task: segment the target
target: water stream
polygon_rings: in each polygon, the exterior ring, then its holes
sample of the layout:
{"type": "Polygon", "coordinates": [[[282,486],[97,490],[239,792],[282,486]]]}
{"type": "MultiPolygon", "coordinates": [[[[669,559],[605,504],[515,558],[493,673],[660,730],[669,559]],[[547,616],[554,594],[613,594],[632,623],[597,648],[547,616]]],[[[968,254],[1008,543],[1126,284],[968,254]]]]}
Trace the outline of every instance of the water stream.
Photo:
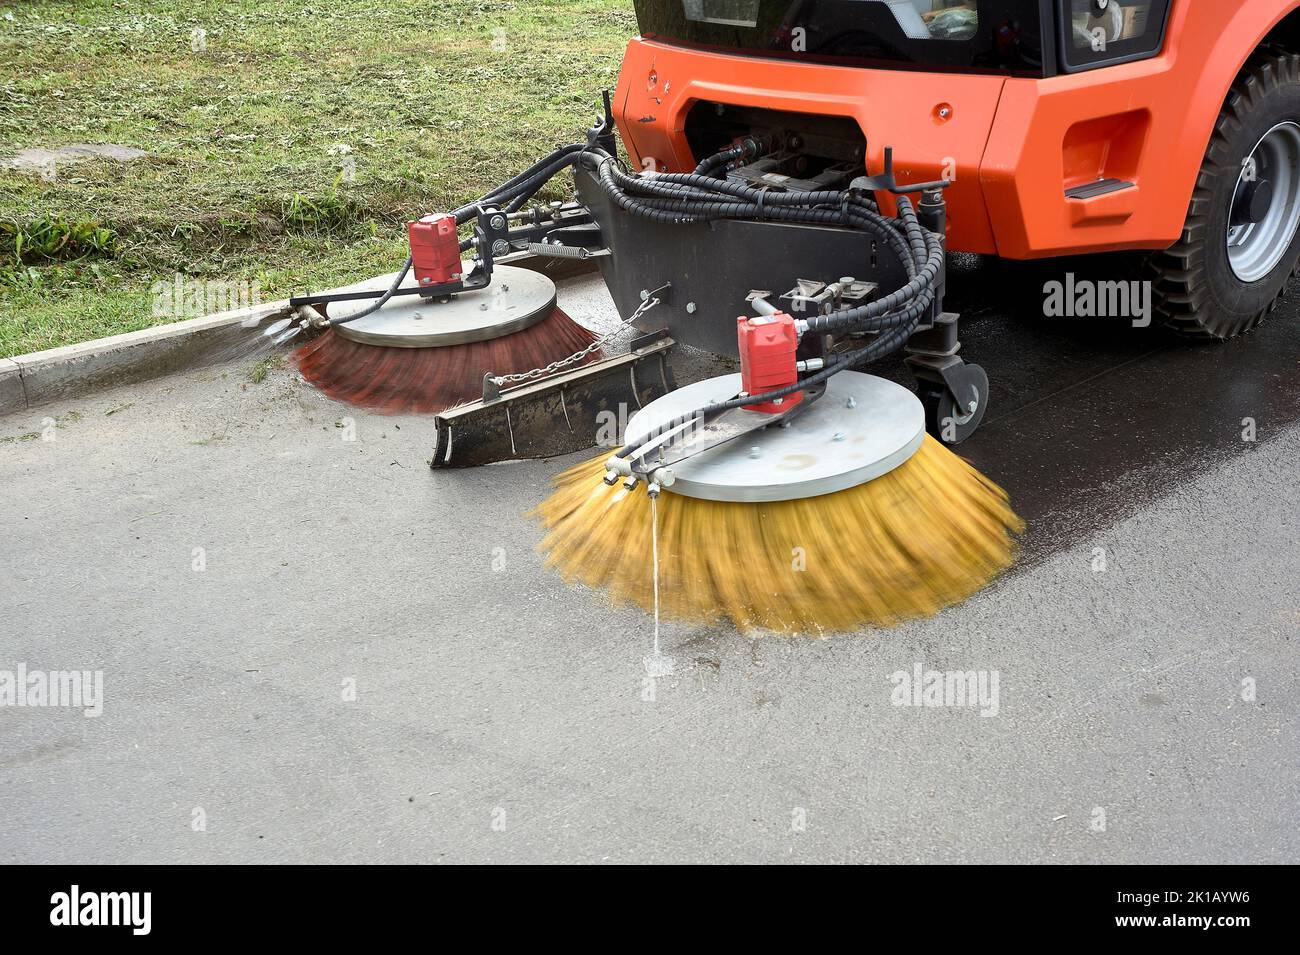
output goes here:
{"type": "Polygon", "coordinates": [[[650,497],[650,510],[652,553],[652,571],[654,603],[654,616],[652,654],[643,660],[647,676],[651,678],[667,677],[673,673],[675,664],[673,658],[662,655],[660,645],[660,589],[658,555],[657,512],[657,497],[650,497]]]}
{"type": "Polygon", "coordinates": [[[661,656],[660,647],[660,604],[657,537],[657,497],[650,497],[652,553],[654,604],[653,655],[657,658],[661,656]]]}

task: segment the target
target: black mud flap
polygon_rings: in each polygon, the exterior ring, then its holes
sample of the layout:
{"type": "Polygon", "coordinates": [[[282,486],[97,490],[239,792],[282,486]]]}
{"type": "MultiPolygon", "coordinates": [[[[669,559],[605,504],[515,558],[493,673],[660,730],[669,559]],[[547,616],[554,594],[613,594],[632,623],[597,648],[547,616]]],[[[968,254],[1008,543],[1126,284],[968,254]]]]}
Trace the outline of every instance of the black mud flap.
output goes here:
{"type": "Polygon", "coordinates": [[[675,343],[666,333],[637,340],[628,354],[606,359],[501,392],[498,396],[479,400],[447,410],[434,418],[436,433],[431,465],[434,469],[471,467],[512,460],[545,458],[591,448],[605,440],[615,445],[632,413],[676,387],[667,358],[675,343]]]}

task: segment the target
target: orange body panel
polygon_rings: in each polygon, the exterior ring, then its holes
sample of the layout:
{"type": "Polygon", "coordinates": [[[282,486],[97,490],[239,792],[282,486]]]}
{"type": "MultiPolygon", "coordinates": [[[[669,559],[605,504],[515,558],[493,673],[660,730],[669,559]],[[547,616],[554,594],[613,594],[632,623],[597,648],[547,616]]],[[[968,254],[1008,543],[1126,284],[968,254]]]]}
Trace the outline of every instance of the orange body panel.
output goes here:
{"type": "Polygon", "coordinates": [[[894,148],[896,176],[903,182],[942,179],[945,159],[955,164],[958,182],[967,170],[972,188],[949,190],[951,234],[974,251],[994,252],[994,242],[988,215],[978,187],[978,171],[1005,81],[1003,77],[949,75],[805,64],[692,51],[635,39],[627,50],[616,96],[621,133],[628,150],[640,164],[652,159],[660,170],[685,171],[696,166],[685,137],[685,120],[691,105],[701,100],[795,112],[853,117],[867,136],[869,168],[880,171],[886,145],[894,148]],[[944,103],[953,107],[950,120],[939,119],[936,109],[944,103]]]}
{"type": "Polygon", "coordinates": [[[1043,79],[857,68],[722,54],[634,38],[627,49],[616,95],[616,115],[625,144],[636,161],[674,172],[695,166],[685,135],[686,114],[697,101],[854,118],[867,136],[870,170],[880,171],[885,146],[894,147],[895,173],[902,183],[949,177],[949,245],[953,250],[1027,258],[1123,249],[1166,248],[1178,239],[1211,132],[1238,70],[1271,29],[1300,4],[1300,0],[1254,0],[1244,3],[1174,0],[1164,50],[1151,59],[1043,79]],[[1103,177],[1133,181],[1135,188],[1088,199],[1068,199],[1065,190],[1103,177]]]}

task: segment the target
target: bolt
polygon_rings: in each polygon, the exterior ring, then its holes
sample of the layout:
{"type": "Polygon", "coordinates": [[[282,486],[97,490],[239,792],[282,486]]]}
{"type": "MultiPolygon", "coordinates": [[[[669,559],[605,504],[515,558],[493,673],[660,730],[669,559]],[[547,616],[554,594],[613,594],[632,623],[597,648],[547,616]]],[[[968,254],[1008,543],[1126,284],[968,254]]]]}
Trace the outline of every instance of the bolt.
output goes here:
{"type": "Polygon", "coordinates": [[[977,400],[972,400],[969,404],[969,411],[972,413],[976,412],[979,406],[977,400]]]}
{"type": "Polygon", "coordinates": [[[649,291],[644,289],[640,291],[640,298],[643,302],[648,300],[650,296],[649,291]]]}
{"type": "Polygon", "coordinates": [[[426,285],[431,284],[431,277],[424,277],[421,279],[421,283],[426,285]]]}
{"type": "Polygon", "coordinates": [[[498,231],[505,229],[507,222],[504,216],[499,215],[491,216],[490,224],[492,229],[498,231]]]}
{"type": "Polygon", "coordinates": [[[950,107],[944,106],[939,111],[939,116],[944,119],[946,119],[950,117],[952,111],[950,107]]]}
{"type": "Polygon", "coordinates": [[[837,442],[841,442],[845,440],[846,436],[845,432],[837,432],[833,437],[833,441],[837,442]]]}
{"type": "Polygon", "coordinates": [[[695,302],[689,302],[686,306],[686,310],[688,314],[695,314],[698,310],[695,302]]]}
{"type": "Polygon", "coordinates": [[[498,240],[493,243],[492,249],[494,256],[504,256],[509,250],[509,244],[503,240],[498,240]]]}
{"type": "Polygon", "coordinates": [[[758,447],[751,447],[749,454],[750,459],[758,459],[761,455],[761,449],[758,447]]]}
{"type": "Polygon", "coordinates": [[[846,404],[846,408],[853,409],[857,407],[857,400],[853,397],[848,397],[846,404]]]}

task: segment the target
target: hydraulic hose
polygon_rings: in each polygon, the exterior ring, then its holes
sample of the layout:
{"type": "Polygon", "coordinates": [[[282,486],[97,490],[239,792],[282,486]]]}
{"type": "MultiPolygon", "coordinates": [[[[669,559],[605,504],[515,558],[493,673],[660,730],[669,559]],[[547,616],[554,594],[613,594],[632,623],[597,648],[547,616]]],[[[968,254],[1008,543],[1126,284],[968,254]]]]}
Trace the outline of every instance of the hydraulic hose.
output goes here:
{"type": "Polygon", "coordinates": [[[476,202],[463,206],[455,211],[458,224],[462,224],[477,215],[477,207],[484,202],[497,202],[506,201],[518,194],[520,187],[540,178],[542,185],[573,162],[563,162],[569,157],[579,154],[588,148],[587,144],[581,143],[560,147],[547,156],[539,160],[530,167],[488,193],[476,202]]]}
{"type": "Polygon", "coordinates": [[[765,143],[753,137],[749,137],[741,142],[706,158],[699,163],[694,171],[696,175],[711,176],[715,170],[740,160],[755,158],[765,152],[767,148],[765,143]]]}
{"type": "MultiPolygon", "coordinates": [[[[453,213],[459,226],[477,215],[478,206],[485,202],[497,202],[526,201],[562,170],[574,164],[581,153],[589,147],[585,144],[572,144],[558,149],[529,168],[487,194],[477,202],[459,208],[453,213]]],[[[409,255],[391,285],[382,296],[365,308],[353,314],[328,320],[331,327],[355,321],[375,313],[390,301],[399,291],[414,262],[409,255]]],[[[473,239],[466,239],[459,244],[462,253],[473,247],[473,239]]]]}
{"type": "MultiPolygon", "coordinates": [[[[903,267],[908,280],[900,289],[872,302],[807,319],[807,331],[817,334],[853,331],[877,333],[878,337],[869,345],[841,357],[817,373],[781,390],[731,400],[700,410],[710,412],[772,401],[823,382],[841,370],[865,364],[901,347],[933,305],[943,261],[943,245],[921,225],[909,199],[898,196],[898,218],[884,217],[870,198],[850,191],[772,192],[713,175],[725,166],[761,155],[767,146],[752,137],[704,159],[693,172],[633,176],[622,169],[616,157],[597,146],[579,143],[559,148],[478,200],[454,211],[459,225],[477,216],[480,203],[491,202],[516,212],[560,172],[580,162],[595,173],[600,186],[612,202],[627,213],[660,223],[689,224],[731,219],[769,221],[852,228],[867,233],[887,247],[903,267]]],[[[329,322],[334,326],[373,314],[397,293],[413,265],[409,257],[390,288],[371,305],[356,314],[329,322]]],[[[462,252],[473,247],[472,238],[460,242],[462,252]]]]}
{"type": "MultiPolygon", "coordinates": [[[[816,373],[792,385],[756,396],[739,397],[712,404],[678,416],[661,424],[644,437],[649,441],[702,415],[714,414],[759,403],[765,403],[781,399],[823,383],[840,372],[871,363],[896,351],[906,343],[918,326],[923,309],[909,308],[907,319],[862,348],[846,354],[816,373]]],[[[626,459],[635,449],[634,445],[626,445],[614,455],[626,459]]]]}
{"type": "MultiPolygon", "coordinates": [[[[807,332],[822,334],[851,331],[877,334],[870,344],[837,358],[826,367],[792,385],[758,395],[749,395],[710,405],[660,425],[656,435],[703,415],[774,401],[815,386],[842,371],[869,363],[902,348],[934,306],[945,253],[939,239],[922,226],[908,197],[897,197],[898,218],[883,217],[875,203],[861,195],[840,191],[774,193],[711,176],[711,172],[741,157],[744,152],[739,145],[701,161],[693,173],[633,177],[619,168],[613,156],[598,150],[587,150],[582,157],[611,201],[626,212],[659,223],[688,224],[730,219],[764,220],[845,227],[867,232],[887,246],[903,267],[908,280],[902,287],[878,300],[807,319],[807,332]]],[[[626,447],[618,455],[625,457],[635,449],[626,447]]]]}
{"type": "Polygon", "coordinates": [[[404,264],[397,274],[391,286],[377,299],[370,305],[358,312],[344,317],[338,317],[327,319],[330,327],[345,324],[373,314],[385,305],[400,289],[413,264],[413,258],[408,255],[404,264]]]}
{"type": "MultiPolygon", "coordinates": [[[[809,330],[821,334],[840,331],[877,331],[892,325],[884,317],[919,303],[923,310],[933,303],[934,288],[943,265],[943,248],[920,224],[910,201],[903,195],[898,198],[899,218],[893,220],[880,215],[873,203],[843,192],[769,193],[741,184],[708,179],[695,174],[664,174],[642,179],[624,174],[606,153],[597,160],[598,178],[608,197],[625,211],[657,222],[681,224],[728,219],[760,219],[820,225],[846,226],[868,232],[888,245],[904,268],[909,282],[893,293],[868,304],[809,319],[809,330]]],[[[710,159],[728,155],[728,150],[710,159]]]]}

